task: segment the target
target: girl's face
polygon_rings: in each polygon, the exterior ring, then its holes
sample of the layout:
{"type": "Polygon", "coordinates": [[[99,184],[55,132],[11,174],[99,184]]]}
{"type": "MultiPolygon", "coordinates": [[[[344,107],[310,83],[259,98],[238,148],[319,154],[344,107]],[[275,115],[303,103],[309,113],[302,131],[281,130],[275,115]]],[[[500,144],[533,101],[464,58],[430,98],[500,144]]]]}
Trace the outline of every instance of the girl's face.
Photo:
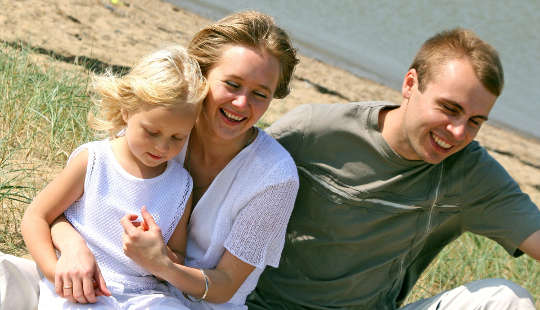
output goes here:
{"type": "Polygon", "coordinates": [[[207,78],[210,88],[204,103],[203,113],[201,119],[207,126],[213,135],[219,138],[227,140],[242,139],[250,128],[257,122],[267,109],[277,87],[280,66],[277,58],[266,51],[238,45],[224,46],[220,61],[213,66],[207,73],[207,78]]]}
{"type": "Polygon", "coordinates": [[[128,154],[137,165],[144,167],[161,167],[178,154],[181,150],[195,122],[195,116],[193,112],[186,112],[186,109],[144,105],[138,110],[130,112],[123,110],[122,115],[126,125],[125,139],[129,151],[128,154]]]}

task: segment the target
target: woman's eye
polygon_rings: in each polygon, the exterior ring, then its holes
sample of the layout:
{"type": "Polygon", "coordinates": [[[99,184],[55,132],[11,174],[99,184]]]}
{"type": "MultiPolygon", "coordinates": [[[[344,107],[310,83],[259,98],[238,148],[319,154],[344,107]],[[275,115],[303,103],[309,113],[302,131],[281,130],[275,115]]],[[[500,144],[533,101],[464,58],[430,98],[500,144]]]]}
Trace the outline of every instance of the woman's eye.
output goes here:
{"type": "Polygon", "coordinates": [[[268,96],[264,93],[256,91],[257,92],[254,92],[255,95],[264,99],[266,99],[268,96]]]}
{"type": "Polygon", "coordinates": [[[180,137],[174,136],[172,138],[177,141],[183,141],[184,139],[184,137],[180,137]]]}
{"type": "Polygon", "coordinates": [[[239,86],[240,85],[232,81],[225,81],[225,83],[229,86],[234,88],[238,88],[239,86]]]}

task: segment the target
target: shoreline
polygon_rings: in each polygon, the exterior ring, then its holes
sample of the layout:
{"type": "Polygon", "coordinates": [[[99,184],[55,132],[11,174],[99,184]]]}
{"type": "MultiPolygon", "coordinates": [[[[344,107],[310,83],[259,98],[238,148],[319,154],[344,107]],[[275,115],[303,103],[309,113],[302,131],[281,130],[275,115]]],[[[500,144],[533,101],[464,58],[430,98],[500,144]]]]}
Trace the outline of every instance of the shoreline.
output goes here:
{"type": "MultiPolygon", "coordinates": [[[[68,0],[27,0],[23,2],[4,0],[0,0],[0,6],[4,8],[0,16],[0,40],[15,46],[22,42],[40,53],[53,57],[64,66],[83,67],[71,64],[86,62],[118,66],[130,66],[138,59],[149,52],[173,43],[186,46],[193,34],[211,21],[168,2],[159,0],[133,0],[128,3],[120,1],[114,6],[110,0],[85,1],[75,2],[68,0]]],[[[267,124],[272,123],[287,111],[301,104],[308,103],[341,103],[355,101],[387,101],[401,103],[401,93],[389,87],[355,75],[345,70],[313,58],[299,55],[301,60],[294,74],[290,95],[283,100],[274,100],[261,120],[267,124]]],[[[536,204],[540,206],[540,139],[490,119],[476,138],[508,171],[531,197],[536,204]]]]}
{"type": "MultiPolygon", "coordinates": [[[[373,56],[379,54],[383,57],[388,57],[386,51],[381,53],[374,50],[374,46],[387,46],[388,42],[403,43],[400,37],[395,39],[395,33],[388,33],[389,37],[384,37],[384,30],[389,31],[385,26],[381,25],[372,30],[382,38],[366,36],[360,29],[355,29],[363,35],[361,37],[348,42],[339,34],[335,36],[338,40],[330,38],[332,29],[326,32],[316,25],[320,24],[338,28],[335,23],[336,18],[332,13],[328,17],[329,23],[324,22],[312,23],[312,18],[319,14],[322,8],[334,6],[317,4],[301,13],[299,5],[282,3],[270,4],[263,1],[257,1],[247,4],[233,0],[228,6],[218,1],[181,0],[165,0],[168,2],[199,15],[215,20],[232,12],[240,10],[246,6],[260,9],[271,14],[275,13],[276,20],[290,32],[294,45],[306,56],[345,70],[355,75],[363,77],[398,91],[401,86],[401,77],[405,72],[413,56],[398,63],[393,63],[397,60],[392,57],[383,62],[378,58],[373,56]],[[336,44],[349,52],[345,54],[339,49],[330,48],[331,44],[336,44]],[[300,15],[299,19],[291,18],[291,13],[296,13],[300,15]],[[372,44],[368,41],[362,41],[369,37],[372,44]],[[366,45],[359,45],[355,42],[362,42],[366,45]],[[310,33],[310,25],[315,28],[311,28],[314,33],[310,33]],[[391,61],[393,65],[388,65],[386,61],[391,61]],[[382,42],[372,42],[376,39],[382,42]]],[[[511,119],[501,111],[511,108],[509,98],[519,101],[515,96],[516,88],[507,86],[498,102],[497,107],[490,115],[491,124],[497,127],[501,127],[512,130],[516,133],[540,143],[540,135],[536,120],[532,120],[526,113],[522,119],[517,117],[523,110],[518,103],[512,104],[516,110],[512,111],[511,119]],[[512,90],[514,95],[508,97],[512,90]]],[[[419,37],[417,32],[414,31],[405,36],[411,40],[422,42],[425,37],[419,37]]],[[[350,15],[344,14],[342,23],[351,23],[350,15]]],[[[346,5],[347,8],[354,9],[358,7],[365,8],[364,4],[358,5],[346,5]]],[[[402,48],[412,53],[417,52],[413,46],[402,48]]],[[[474,24],[479,32],[484,28],[474,24]]],[[[399,54],[390,53],[395,57],[399,54]]],[[[509,59],[505,60],[510,62],[506,65],[512,64],[509,59]]],[[[375,11],[376,16],[381,12],[375,11]]],[[[306,1],[300,2],[305,5],[306,1]]],[[[505,44],[501,48],[506,48],[505,44]]]]}
{"type": "Polygon", "coordinates": [[[488,124],[493,127],[499,129],[509,132],[521,138],[531,142],[531,143],[540,144],[540,137],[532,134],[516,128],[497,120],[489,119],[487,123],[488,124]]]}

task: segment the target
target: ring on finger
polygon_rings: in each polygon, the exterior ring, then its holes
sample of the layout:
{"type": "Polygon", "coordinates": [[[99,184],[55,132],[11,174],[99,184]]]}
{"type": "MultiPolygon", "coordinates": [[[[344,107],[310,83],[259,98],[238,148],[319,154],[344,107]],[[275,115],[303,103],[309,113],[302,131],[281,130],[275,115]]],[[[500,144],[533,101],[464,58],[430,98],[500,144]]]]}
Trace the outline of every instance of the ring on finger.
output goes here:
{"type": "Polygon", "coordinates": [[[72,289],[72,286],[64,286],[63,289],[72,289]]]}

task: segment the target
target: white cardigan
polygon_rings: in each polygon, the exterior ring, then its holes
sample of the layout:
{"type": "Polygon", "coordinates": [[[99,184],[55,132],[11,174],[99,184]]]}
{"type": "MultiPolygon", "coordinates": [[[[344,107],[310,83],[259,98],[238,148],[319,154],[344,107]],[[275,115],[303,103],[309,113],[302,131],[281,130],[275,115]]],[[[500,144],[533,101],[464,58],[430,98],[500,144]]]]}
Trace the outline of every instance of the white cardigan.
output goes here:
{"type": "MultiPolygon", "coordinates": [[[[247,296],[255,287],[259,277],[267,264],[277,268],[285,240],[286,227],[293,208],[299,184],[296,166],[290,154],[275,140],[263,131],[259,129],[257,138],[245,148],[219,173],[195,207],[190,220],[187,250],[186,265],[198,268],[215,268],[226,249],[232,254],[244,262],[256,267],[229,301],[225,304],[193,303],[186,301],[178,291],[177,297],[184,299],[189,309],[247,309],[245,302],[247,296]]],[[[185,149],[177,156],[178,161],[183,162],[185,155],[185,149]]]]}

